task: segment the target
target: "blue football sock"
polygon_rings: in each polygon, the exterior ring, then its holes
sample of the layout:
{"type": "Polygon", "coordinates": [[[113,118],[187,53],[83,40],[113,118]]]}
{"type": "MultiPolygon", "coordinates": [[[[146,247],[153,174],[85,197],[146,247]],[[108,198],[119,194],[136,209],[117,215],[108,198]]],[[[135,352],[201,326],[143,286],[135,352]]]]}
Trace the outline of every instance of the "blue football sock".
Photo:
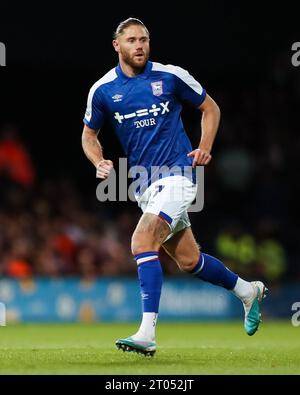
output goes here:
{"type": "Polygon", "coordinates": [[[238,278],[238,275],[230,271],[221,261],[214,257],[204,253],[201,253],[197,264],[191,272],[193,275],[203,280],[211,283],[215,285],[221,286],[231,291],[235,286],[238,278]]]}
{"type": "Polygon", "coordinates": [[[135,259],[138,264],[138,275],[140,283],[142,302],[143,312],[151,312],[158,313],[159,308],[159,304],[163,279],[163,275],[161,265],[159,260],[157,251],[152,251],[135,255],[135,259]]]}

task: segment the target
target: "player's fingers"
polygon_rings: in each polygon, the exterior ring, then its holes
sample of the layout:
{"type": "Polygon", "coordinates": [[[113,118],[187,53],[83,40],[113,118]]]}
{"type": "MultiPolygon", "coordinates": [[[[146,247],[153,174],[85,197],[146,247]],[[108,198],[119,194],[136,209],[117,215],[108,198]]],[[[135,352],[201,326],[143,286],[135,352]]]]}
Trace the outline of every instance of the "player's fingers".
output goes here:
{"type": "Polygon", "coordinates": [[[198,149],[196,149],[187,154],[188,157],[193,157],[201,150],[198,149]]]}
{"type": "Polygon", "coordinates": [[[204,164],[207,165],[211,160],[212,156],[210,155],[205,159],[204,164]]]}
{"type": "Polygon", "coordinates": [[[98,168],[96,172],[96,175],[99,176],[104,176],[105,175],[101,168],[98,168]]]}
{"type": "Polygon", "coordinates": [[[107,170],[109,173],[113,167],[113,162],[109,160],[106,160],[102,162],[100,167],[103,169],[107,170]]]}
{"type": "Polygon", "coordinates": [[[103,166],[99,166],[97,170],[98,171],[104,174],[104,175],[106,174],[107,176],[110,172],[111,168],[106,168],[103,166]]]}
{"type": "Polygon", "coordinates": [[[195,168],[199,162],[199,158],[201,153],[200,152],[199,150],[195,150],[194,153],[194,157],[192,165],[193,168],[195,168]]]}
{"type": "Polygon", "coordinates": [[[111,165],[103,164],[101,167],[102,169],[108,171],[109,172],[112,168],[112,166],[111,165]]]}
{"type": "Polygon", "coordinates": [[[110,160],[102,159],[102,160],[98,162],[96,167],[107,165],[111,167],[113,167],[113,162],[110,160]]]}
{"type": "Polygon", "coordinates": [[[109,174],[110,170],[112,169],[112,165],[104,163],[107,161],[104,160],[100,162],[99,162],[97,166],[97,170],[101,171],[105,173],[109,174]]]}
{"type": "Polygon", "coordinates": [[[202,164],[201,163],[204,157],[205,153],[202,151],[198,151],[198,164],[202,164]]]}
{"type": "Polygon", "coordinates": [[[98,170],[97,168],[96,177],[99,178],[103,178],[103,179],[108,177],[109,173],[110,172],[101,168],[99,168],[98,170]]]}
{"type": "Polygon", "coordinates": [[[202,156],[201,160],[200,164],[202,165],[204,165],[208,164],[211,158],[211,155],[207,153],[204,153],[203,158],[202,156]]]}
{"type": "Polygon", "coordinates": [[[105,159],[101,161],[100,164],[103,165],[107,165],[112,167],[113,166],[113,162],[110,160],[105,160],[105,159]]]}
{"type": "Polygon", "coordinates": [[[205,165],[210,156],[208,153],[205,153],[202,158],[201,160],[201,164],[205,165]]]}

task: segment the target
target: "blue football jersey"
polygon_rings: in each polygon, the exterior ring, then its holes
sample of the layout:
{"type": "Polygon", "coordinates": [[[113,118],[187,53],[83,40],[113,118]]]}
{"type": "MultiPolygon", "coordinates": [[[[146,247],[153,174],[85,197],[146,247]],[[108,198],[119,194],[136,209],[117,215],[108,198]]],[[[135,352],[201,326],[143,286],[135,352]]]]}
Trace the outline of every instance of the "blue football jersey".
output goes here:
{"type": "MultiPolygon", "coordinates": [[[[200,106],[205,99],[206,91],[187,71],[179,67],[171,65],[163,65],[159,63],[148,61],[142,73],[134,77],[128,77],[122,71],[120,65],[111,70],[93,85],[89,93],[84,123],[89,127],[98,131],[106,118],[110,121],[120,141],[128,160],[130,168],[134,166],[142,166],[150,173],[151,167],[178,168],[182,169],[192,164],[192,159],[186,156],[192,149],[190,141],[184,129],[181,117],[182,101],[187,102],[196,108],[200,106]]],[[[170,175],[166,171],[163,176],[170,175]]]]}

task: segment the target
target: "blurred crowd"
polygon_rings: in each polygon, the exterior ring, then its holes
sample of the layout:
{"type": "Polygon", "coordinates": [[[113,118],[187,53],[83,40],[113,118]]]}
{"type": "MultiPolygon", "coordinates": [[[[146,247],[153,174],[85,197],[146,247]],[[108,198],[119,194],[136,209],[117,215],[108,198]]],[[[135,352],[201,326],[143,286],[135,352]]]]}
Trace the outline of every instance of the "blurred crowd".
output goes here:
{"type": "Polygon", "coordinates": [[[5,184],[5,192],[2,196],[1,208],[5,200],[5,210],[0,209],[0,274],[18,277],[36,275],[56,277],[60,276],[81,275],[87,278],[106,275],[120,275],[129,273],[136,268],[130,254],[130,242],[129,233],[133,228],[133,218],[125,212],[117,218],[111,217],[107,211],[103,212],[98,209],[88,210],[84,208],[88,202],[82,205],[79,193],[69,181],[65,180],[60,182],[49,181],[39,185],[38,191],[5,184]]]}
{"type": "MultiPolygon", "coordinates": [[[[214,149],[212,162],[205,172],[205,202],[203,212],[191,214],[192,226],[197,239],[205,251],[223,259],[227,266],[248,278],[258,278],[274,282],[300,279],[299,230],[296,222],[299,197],[298,176],[300,141],[297,135],[297,113],[300,101],[300,72],[287,70],[279,56],[274,62],[268,79],[253,87],[235,89],[234,94],[220,85],[214,96],[222,110],[222,122],[214,149]]],[[[0,137],[0,275],[19,277],[36,275],[56,277],[77,275],[92,278],[99,276],[136,275],[136,266],[130,251],[130,239],[141,213],[134,204],[100,204],[94,195],[86,196],[71,178],[57,179],[42,181],[36,175],[34,159],[29,153],[30,149],[21,141],[13,127],[6,126],[2,130],[0,137]]],[[[165,274],[179,275],[180,271],[166,254],[162,252],[165,274]]],[[[186,117],[185,122],[195,145],[199,134],[197,128],[191,121],[192,117],[186,117]]]]}

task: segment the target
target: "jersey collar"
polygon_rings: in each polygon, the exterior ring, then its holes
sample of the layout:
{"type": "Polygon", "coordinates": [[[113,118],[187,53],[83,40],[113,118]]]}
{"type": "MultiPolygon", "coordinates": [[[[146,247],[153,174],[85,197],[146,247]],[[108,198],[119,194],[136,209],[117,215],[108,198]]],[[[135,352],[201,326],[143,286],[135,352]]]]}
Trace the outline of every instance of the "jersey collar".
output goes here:
{"type": "Polygon", "coordinates": [[[150,73],[152,69],[152,62],[148,60],[145,66],[144,71],[140,74],[134,77],[129,77],[123,73],[122,69],[121,68],[119,63],[117,67],[116,68],[116,72],[118,76],[122,81],[124,83],[125,83],[131,80],[143,78],[144,79],[146,79],[150,73]]]}

